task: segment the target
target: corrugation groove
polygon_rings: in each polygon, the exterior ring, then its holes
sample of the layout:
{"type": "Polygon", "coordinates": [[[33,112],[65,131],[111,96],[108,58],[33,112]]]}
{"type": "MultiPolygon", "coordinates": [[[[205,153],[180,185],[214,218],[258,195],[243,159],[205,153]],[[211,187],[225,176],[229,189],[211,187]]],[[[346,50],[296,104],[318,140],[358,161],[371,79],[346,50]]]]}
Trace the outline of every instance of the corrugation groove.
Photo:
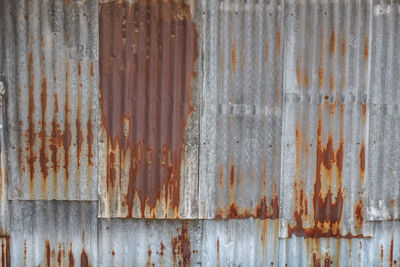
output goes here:
{"type": "Polygon", "coordinates": [[[399,3],[392,1],[374,1],[373,15],[372,42],[372,50],[371,93],[370,113],[369,124],[369,170],[367,187],[368,191],[368,220],[395,220],[400,219],[400,196],[399,192],[400,184],[399,178],[400,174],[400,164],[398,158],[400,154],[400,137],[398,133],[400,129],[400,115],[399,106],[400,100],[398,91],[398,85],[400,81],[400,66],[398,58],[400,54],[400,28],[399,3]]]}
{"type": "Polygon", "coordinates": [[[278,196],[280,175],[281,95],[282,32],[283,28],[283,1],[214,1],[210,0],[203,3],[204,23],[204,70],[203,107],[201,120],[200,165],[200,218],[279,218],[279,200],[278,196]]]}
{"type": "Polygon", "coordinates": [[[97,83],[96,37],[97,19],[97,2],[93,0],[83,3],[59,1],[3,1],[6,11],[5,18],[9,31],[15,30],[15,34],[9,35],[4,61],[7,84],[7,142],[10,147],[8,161],[10,177],[10,187],[9,198],[14,199],[70,199],[89,200],[97,198],[97,186],[94,149],[94,145],[97,97],[96,89],[97,83]]]}
{"type": "Polygon", "coordinates": [[[312,1],[297,1],[289,4],[286,14],[287,32],[285,44],[285,70],[284,79],[285,109],[283,125],[283,184],[281,193],[283,218],[288,222],[287,235],[314,237],[362,237],[366,230],[364,226],[364,189],[366,130],[369,66],[369,28],[371,20],[371,2],[361,1],[340,1],[332,3],[328,1],[319,3],[312,1]]]}
{"type": "Polygon", "coordinates": [[[146,1],[140,0],[131,5],[126,2],[116,2],[102,3],[100,13],[100,80],[102,129],[106,135],[105,139],[107,156],[105,162],[106,170],[101,173],[106,195],[101,195],[106,204],[106,213],[119,217],[178,217],[181,198],[180,188],[181,180],[181,162],[184,158],[186,124],[193,110],[191,95],[191,82],[194,76],[193,67],[198,54],[196,29],[192,20],[189,6],[182,1],[146,1]]]}

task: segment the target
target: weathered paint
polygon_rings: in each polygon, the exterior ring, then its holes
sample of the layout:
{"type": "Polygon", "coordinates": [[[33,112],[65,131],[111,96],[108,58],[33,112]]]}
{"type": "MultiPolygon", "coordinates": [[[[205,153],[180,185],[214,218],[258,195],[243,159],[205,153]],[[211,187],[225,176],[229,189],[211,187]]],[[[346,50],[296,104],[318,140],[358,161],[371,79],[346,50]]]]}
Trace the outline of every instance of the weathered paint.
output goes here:
{"type": "Polygon", "coordinates": [[[3,17],[7,34],[7,52],[3,54],[5,80],[7,84],[6,113],[7,142],[10,146],[7,161],[9,168],[10,185],[9,198],[29,200],[34,199],[50,199],[93,200],[97,198],[97,173],[93,148],[97,115],[97,49],[97,1],[91,0],[81,4],[75,2],[67,6],[64,0],[57,0],[50,3],[37,1],[2,1],[3,17]],[[18,54],[19,60],[13,59],[18,54]]]}
{"type": "Polygon", "coordinates": [[[113,208],[115,201],[126,217],[158,217],[157,211],[162,210],[164,217],[178,217],[180,204],[181,164],[185,157],[185,136],[187,121],[193,110],[191,84],[194,77],[194,64],[198,56],[197,40],[198,36],[196,27],[191,18],[190,7],[182,1],[148,1],[140,0],[132,4],[115,1],[101,4],[100,17],[100,79],[102,127],[106,134],[107,149],[106,172],[102,175],[106,181],[106,203],[113,208]],[[167,211],[172,209],[172,215],[167,211]]]}

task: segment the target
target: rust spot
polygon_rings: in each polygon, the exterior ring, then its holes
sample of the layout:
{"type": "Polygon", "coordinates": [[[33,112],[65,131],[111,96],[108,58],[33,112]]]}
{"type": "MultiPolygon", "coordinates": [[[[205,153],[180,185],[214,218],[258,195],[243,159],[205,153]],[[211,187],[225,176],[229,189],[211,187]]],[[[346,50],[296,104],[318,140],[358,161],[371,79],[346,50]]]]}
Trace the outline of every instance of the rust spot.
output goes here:
{"type": "Polygon", "coordinates": [[[364,183],[365,167],[365,146],[363,142],[361,145],[360,153],[359,154],[360,166],[360,170],[362,183],[364,183]]]}
{"type": "Polygon", "coordinates": [[[150,212],[156,208],[156,202],[163,197],[177,215],[180,199],[180,166],[185,147],[184,140],[187,121],[193,110],[190,85],[194,75],[194,63],[198,55],[197,41],[198,35],[194,24],[191,20],[190,6],[180,1],[150,1],[140,0],[131,5],[125,2],[117,2],[101,3],[100,18],[100,80],[102,125],[107,135],[108,148],[116,152],[128,171],[129,178],[125,200],[127,207],[127,217],[133,217],[134,196],[139,197],[141,217],[145,216],[145,208],[150,207],[150,212]],[[153,146],[151,166],[141,159],[142,148],[153,146]],[[131,118],[128,137],[124,135],[122,114],[131,118]]]}
{"type": "Polygon", "coordinates": [[[88,257],[85,251],[85,249],[83,249],[82,248],[81,259],[80,263],[81,267],[88,267],[90,266],[89,263],[88,257]]]}
{"type": "Polygon", "coordinates": [[[393,198],[391,201],[391,207],[394,208],[395,204],[395,200],[393,198]]]}
{"type": "Polygon", "coordinates": [[[71,0],[66,0],[66,5],[69,6],[71,2],[71,0]]]}
{"type": "Polygon", "coordinates": [[[355,211],[355,217],[357,221],[357,225],[356,225],[359,230],[362,227],[363,223],[363,199],[361,199],[356,206],[355,211]]]}
{"type": "Polygon", "coordinates": [[[236,48],[235,43],[233,43],[232,50],[232,56],[231,54],[232,60],[232,67],[234,73],[236,69],[236,48]]]}
{"type": "Polygon", "coordinates": [[[164,255],[164,251],[166,247],[164,245],[162,241],[160,243],[160,254],[162,258],[164,255]]]}
{"type": "Polygon", "coordinates": [[[365,125],[366,121],[367,106],[366,104],[362,104],[362,108],[363,118],[363,125],[365,125]]]}
{"type": "Polygon", "coordinates": [[[147,254],[148,254],[147,266],[151,266],[151,257],[152,251],[149,245],[148,248],[147,254]]]}
{"type": "Polygon", "coordinates": [[[393,265],[393,251],[394,241],[392,236],[390,248],[389,265],[392,267],[393,265]]]}
{"type": "Polygon", "coordinates": [[[24,240],[24,266],[27,266],[26,260],[27,258],[27,247],[26,240],[24,240]]]}
{"type": "Polygon", "coordinates": [[[81,78],[81,74],[82,70],[81,66],[81,62],[78,62],[78,74],[79,78],[81,78]]]}
{"type": "Polygon", "coordinates": [[[233,188],[235,179],[235,175],[234,166],[233,162],[231,160],[230,169],[230,182],[231,188],[233,188]]]}
{"type": "Polygon", "coordinates": [[[190,266],[191,251],[191,247],[190,238],[187,227],[187,223],[183,223],[181,230],[181,233],[176,237],[171,240],[171,244],[173,256],[173,260],[175,265],[183,266],[190,266]]]}
{"type": "Polygon", "coordinates": [[[75,264],[72,248],[72,243],[70,243],[69,257],[68,258],[69,263],[69,267],[74,267],[75,265],[75,264]]]}
{"type": "Polygon", "coordinates": [[[51,255],[50,244],[48,240],[47,239],[45,246],[46,262],[46,266],[49,267],[51,266],[51,255]]]}
{"type": "Polygon", "coordinates": [[[383,263],[383,243],[382,245],[381,243],[380,252],[381,263],[383,263]]]}
{"type": "Polygon", "coordinates": [[[94,77],[94,65],[92,60],[90,63],[90,76],[93,77],[94,77]]]}

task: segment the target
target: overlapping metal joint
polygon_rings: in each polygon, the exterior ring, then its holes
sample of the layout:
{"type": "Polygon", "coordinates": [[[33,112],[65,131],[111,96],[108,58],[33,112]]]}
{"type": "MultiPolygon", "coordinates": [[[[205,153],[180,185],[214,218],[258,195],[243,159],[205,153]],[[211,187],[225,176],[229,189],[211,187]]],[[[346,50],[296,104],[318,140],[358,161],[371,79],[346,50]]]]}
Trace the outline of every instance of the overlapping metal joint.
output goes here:
{"type": "Polygon", "coordinates": [[[1,262],[6,266],[111,266],[146,265],[265,266],[396,265],[400,262],[399,187],[400,124],[398,87],[400,46],[400,6],[396,1],[366,0],[231,0],[168,0],[78,1],[1,0],[0,5],[0,125],[4,126],[0,131],[0,238],[2,242],[1,262]]]}

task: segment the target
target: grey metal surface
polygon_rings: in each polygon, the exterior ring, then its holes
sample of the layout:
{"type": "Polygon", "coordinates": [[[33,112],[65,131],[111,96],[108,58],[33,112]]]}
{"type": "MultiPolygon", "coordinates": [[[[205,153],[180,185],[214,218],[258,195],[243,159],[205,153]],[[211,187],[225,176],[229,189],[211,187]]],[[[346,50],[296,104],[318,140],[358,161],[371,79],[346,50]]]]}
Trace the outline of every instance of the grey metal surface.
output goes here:
{"type": "Polygon", "coordinates": [[[80,266],[82,267],[97,266],[98,253],[97,242],[97,202],[56,201],[11,201],[10,205],[11,223],[11,266],[80,266]]]}
{"type": "Polygon", "coordinates": [[[202,221],[196,220],[152,220],[130,219],[99,219],[99,260],[99,266],[194,266],[200,266],[202,262],[202,221]]]}
{"type": "Polygon", "coordinates": [[[285,20],[284,80],[283,84],[284,98],[284,108],[282,138],[282,176],[280,197],[282,226],[281,236],[285,237],[293,235],[312,237],[353,237],[368,236],[368,230],[364,225],[366,196],[364,192],[366,164],[365,157],[368,153],[367,134],[368,124],[367,103],[369,87],[370,51],[370,36],[372,1],[286,1],[285,20]]]}
{"type": "Polygon", "coordinates": [[[14,1],[2,0],[1,4],[4,52],[2,53],[1,68],[6,86],[6,122],[8,154],[7,160],[9,179],[9,199],[24,199],[97,200],[96,128],[97,113],[97,88],[98,4],[96,0],[84,1],[66,1],[62,0],[52,1],[14,1]]]}
{"type": "Polygon", "coordinates": [[[203,70],[204,68],[202,111],[200,126],[200,165],[199,184],[200,218],[244,218],[252,216],[262,218],[277,218],[279,214],[280,150],[281,110],[281,75],[283,31],[283,17],[284,5],[283,1],[224,1],[208,0],[203,2],[203,70]]]}
{"type": "Polygon", "coordinates": [[[399,109],[400,101],[399,89],[400,75],[400,28],[399,3],[394,1],[375,1],[373,11],[372,46],[372,59],[371,84],[369,130],[369,151],[368,155],[369,159],[368,169],[369,173],[367,177],[368,203],[367,220],[385,220],[400,219],[400,163],[399,159],[400,153],[400,113],[399,109]]]}
{"type": "Polygon", "coordinates": [[[279,220],[263,220],[250,218],[248,219],[214,220],[203,220],[202,265],[203,266],[282,266],[278,264],[280,243],[279,236],[279,220]]]}

